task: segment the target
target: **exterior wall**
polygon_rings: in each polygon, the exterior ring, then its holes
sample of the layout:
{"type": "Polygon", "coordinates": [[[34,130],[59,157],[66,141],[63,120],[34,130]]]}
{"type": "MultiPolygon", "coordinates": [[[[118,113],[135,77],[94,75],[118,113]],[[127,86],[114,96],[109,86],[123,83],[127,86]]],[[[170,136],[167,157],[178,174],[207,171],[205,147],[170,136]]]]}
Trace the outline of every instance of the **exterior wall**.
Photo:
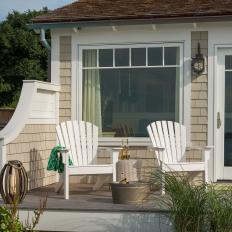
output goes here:
{"type": "MultiPolygon", "coordinates": [[[[76,85],[74,79],[78,79],[78,76],[72,76],[74,73],[72,69],[78,69],[71,61],[74,57],[71,51],[75,51],[79,44],[89,44],[126,43],[128,42],[133,43],[144,42],[148,43],[152,41],[163,41],[172,42],[185,41],[184,46],[185,56],[192,57],[196,54],[197,48],[197,42],[200,41],[201,45],[201,50],[207,58],[208,38],[207,32],[192,32],[189,28],[184,30],[180,27],[177,27],[172,33],[170,28],[166,28],[164,29],[160,27],[158,31],[154,33],[150,27],[141,27],[142,33],[130,27],[120,30],[116,33],[109,30],[111,29],[101,28],[99,30],[91,29],[86,29],[77,33],[75,33],[67,29],[60,32],[54,32],[59,37],[60,59],[60,83],[61,87],[60,100],[60,122],[71,119],[71,96],[71,88],[71,84],[76,85]],[[167,37],[168,39],[171,32],[173,36],[170,41],[167,41],[167,37]]],[[[207,145],[207,73],[207,72],[200,76],[191,76],[191,70],[187,67],[191,66],[191,59],[183,61],[185,62],[184,78],[188,79],[193,84],[186,87],[183,92],[184,96],[183,95],[184,100],[183,105],[184,115],[182,119],[187,127],[190,135],[190,139],[193,143],[193,145],[207,145]]],[[[140,146],[131,148],[131,158],[141,159],[143,164],[141,176],[143,180],[148,180],[157,167],[157,161],[154,159],[155,155],[144,147],[140,146]]],[[[109,154],[99,153],[98,155],[100,163],[109,163],[110,159],[109,154]]],[[[195,152],[188,155],[191,160],[199,160],[200,155],[195,152]]],[[[78,108],[78,99],[72,99],[72,104],[78,108]]],[[[72,109],[77,113],[79,109],[72,109]]],[[[81,118],[81,115],[77,115],[77,118],[81,118]]],[[[199,173],[195,176],[199,177],[199,173]]],[[[149,145],[149,140],[146,145],[149,145]]],[[[82,180],[86,180],[84,177],[82,180]]]]}
{"type": "Polygon", "coordinates": [[[208,72],[207,68],[208,48],[208,32],[203,32],[197,31],[199,32],[191,32],[192,50],[192,58],[197,52],[197,46],[198,42],[200,43],[201,51],[205,58],[206,64],[205,72],[203,74],[199,75],[192,73],[191,98],[191,140],[194,145],[200,145],[204,146],[207,145],[207,138],[208,116],[208,72]]]}
{"type": "MultiPolygon", "coordinates": [[[[123,26],[117,27],[118,31],[113,31],[111,27],[82,27],[80,31],[75,32],[71,29],[59,29],[53,30],[54,37],[59,37],[60,39],[64,35],[70,36],[72,39],[72,98],[72,113],[73,118],[82,119],[81,110],[81,100],[80,91],[76,90],[78,84],[82,84],[79,82],[81,73],[78,68],[80,63],[78,58],[80,50],[84,46],[88,47],[88,45],[100,45],[123,44],[156,43],[160,43],[164,42],[171,43],[181,43],[186,56],[189,57],[191,56],[190,42],[191,44],[190,35],[191,33],[187,30],[183,30],[179,25],[174,28],[173,25],[157,26],[157,31],[154,30],[151,25],[142,25],[138,26],[123,26]]],[[[182,108],[185,104],[187,110],[184,114],[180,113],[181,117],[181,121],[185,123],[189,129],[190,123],[190,116],[188,115],[190,111],[190,94],[191,86],[186,85],[182,92],[180,91],[182,95],[180,99],[183,99],[182,108]],[[184,95],[189,96],[184,98],[184,95]]],[[[187,83],[191,81],[190,68],[190,60],[188,59],[183,60],[183,64],[184,68],[183,76],[188,79],[187,83]]],[[[147,139],[145,144],[150,145],[150,141],[147,139]]],[[[118,145],[122,144],[119,140],[118,145]]],[[[135,143],[132,145],[136,145],[135,143]]]]}
{"type": "Polygon", "coordinates": [[[18,136],[13,141],[8,144],[6,149],[7,151],[7,161],[12,160],[20,160],[25,168],[27,172],[29,180],[29,189],[37,188],[46,185],[56,182],[56,172],[50,172],[46,170],[49,156],[52,148],[56,145],[56,138],[55,125],[50,124],[41,124],[43,125],[37,124],[27,124],[18,136]]]}
{"type": "MultiPolygon", "coordinates": [[[[192,145],[216,145],[217,148],[215,121],[217,109],[215,90],[216,77],[215,74],[215,64],[218,47],[232,47],[232,39],[231,22],[198,22],[193,24],[189,23],[165,25],[156,25],[155,29],[150,25],[118,26],[116,31],[113,31],[111,27],[84,27],[76,33],[71,29],[54,29],[53,31],[56,38],[60,41],[57,45],[62,51],[62,38],[70,37],[72,52],[72,59],[72,70],[71,77],[72,87],[75,91],[76,82],[79,78],[78,73],[78,59],[77,48],[82,45],[113,44],[148,43],[159,43],[163,41],[168,42],[183,42],[184,50],[184,69],[183,74],[184,78],[183,89],[183,115],[182,122],[187,126],[188,138],[188,142],[192,142],[192,145]],[[206,60],[206,69],[204,73],[198,76],[191,73],[191,57],[194,57],[197,51],[197,42],[200,41],[201,51],[204,55],[206,60]]],[[[81,118],[78,101],[77,96],[72,98],[72,111],[76,112],[75,118],[81,118]]],[[[108,145],[119,146],[122,142],[100,139],[100,145],[108,145]]],[[[189,160],[194,161],[198,160],[202,157],[198,152],[194,152],[188,155],[189,160]]],[[[131,146],[136,145],[143,146],[150,145],[150,142],[145,140],[142,142],[133,142],[129,144],[131,146]]],[[[215,157],[224,155],[221,152],[215,153],[216,149],[212,155],[214,158],[214,171],[218,169],[215,157]]],[[[60,120],[70,119],[70,113],[67,118],[63,110],[63,116],[60,120]]],[[[61,101],[66,101],[65,95],[63,96],[61,101]]],[[[65,67],[62,60],[60,66],[65,67]]],[[[143,152],[138,151],[143,157],[143,152]]],[[[61,82],[65,83],[66,80],[61,82]]]]}
{"type": "MultiPolygon", "coordinates": [[[[201,52],[205,59],[205,69],[203,73],[199,75],[192,72],[191,89],[191,144],[194,146],[205,146],[209,143],[207,142],[208,120],[208,31],[195,31],[191,33],[191,53],[193,58],[197,52],[198,48],[198,43],[200,43],[201,52]]],[[[192,161],[202,161],[202,153],[199,151],[190,151],[187,155],[187,160],[192,161]]]]}
{"type": "MultiPolygon", "coordinates": [[[[208,64],[207,66],[208,60],[208,31],[196,31],[191,33],[191,53],[193,58],[197,52],[198,48],[198,43],[200,43],[201,52],[205,59],[205,70],[202,74],[198,75],[199,74],[192,73],[191,87],[191,142],[193,146],[206,146],[207,144],[208,117],[208,64]]],[[[202,159],[200,151],[192,151],[188,157],[191,161],[199,161],[202,159]]]]}
{"type": "Polygon", "coordinates": [[[59,97],[58,93],[60,89],[59,85],[49,83],[31,80],[24,81],[20,97],[16,110],[8,124],[0,132],[0,165],[1,167],[10,160],[20,160],[23,164],[27,172],[29,179],[29,190],[56,182],[57,176],[55,172],[50,172],[46,171],[48,160],[51,150],[56,144],[56,135],[55,128],[58,123],[59,97]]]}
{"type": "Polygon", "coordinates": [[[60,122],[68,120],[72,119],[71,118],[71,37],[69,36],[61,36],[60,39],[60,86],[61,86],[59,110],[59,118],[60,122]]]}

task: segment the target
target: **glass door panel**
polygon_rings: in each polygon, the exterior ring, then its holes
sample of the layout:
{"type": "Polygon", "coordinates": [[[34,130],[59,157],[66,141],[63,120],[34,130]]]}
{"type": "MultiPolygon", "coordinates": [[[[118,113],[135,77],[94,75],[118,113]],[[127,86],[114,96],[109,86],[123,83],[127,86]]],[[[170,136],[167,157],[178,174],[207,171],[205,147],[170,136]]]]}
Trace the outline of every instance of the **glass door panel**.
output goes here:
{"type": "Polygon", "coordinates": [[[215,82],[216,97],[215,99],[216,103],[215,114],[215,142],[214,174],[216,180],[232,180],[232,48],[219,48],[217,55],[217,74],[215,82]]]}
{"type": "Polygon", "coordinates": [[[232,166],[232,56],[226,54],[225,59],[225,101],[224,126],[225,124],[224,131],[224,165],[225,167],[232,166]]]}

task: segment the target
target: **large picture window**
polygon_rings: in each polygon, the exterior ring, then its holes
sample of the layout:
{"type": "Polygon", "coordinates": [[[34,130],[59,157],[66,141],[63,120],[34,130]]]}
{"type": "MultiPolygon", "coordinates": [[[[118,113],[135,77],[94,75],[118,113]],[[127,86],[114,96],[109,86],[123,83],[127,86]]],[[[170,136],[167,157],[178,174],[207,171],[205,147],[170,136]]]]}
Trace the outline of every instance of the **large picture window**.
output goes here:
{"type": "Polygon", "coordinates": [[[181,62],[180,53],[180,48],[178,45],[142,46],[137,47],[131,47],[82,49],[82,81],[83,85],[82,94],[82,116],[83,120],[92,122],[99,127],[101,136],[116,137],[147,137],[146,127],[150,122],[158,120],[168,120],[179,121],[180,75],[181,62]]]}

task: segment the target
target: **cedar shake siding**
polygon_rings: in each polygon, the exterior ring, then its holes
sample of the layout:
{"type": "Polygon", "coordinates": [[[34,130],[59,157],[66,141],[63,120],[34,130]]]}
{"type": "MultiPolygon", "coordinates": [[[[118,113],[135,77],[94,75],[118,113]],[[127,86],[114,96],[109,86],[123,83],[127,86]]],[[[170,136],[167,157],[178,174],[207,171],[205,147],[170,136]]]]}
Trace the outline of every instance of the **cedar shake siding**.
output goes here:
{"type": "Polygon", "coordinates": [[[0,150],[2,165],[11,160],[18,160],[22,162],[28,175],[29,184],[27,188],[32,189],[55,183],[57,179],[57,173],[53,172],[47,171],[47,165],[51,150],[57,143],[55,127],[58,122],[58,116],[59,94],[60,88],[58,85],[34,80],[25,80],[23,86],[17,107],[11,119],[1,132],[0,135],[0,141],[1,143],[0,150]]]}
{"type": "Polygon", "coordinates": [[[199,41],[201,47],[201,51],[205,58],[206,63],[205,64],[205,72],[200,75],[192,74],[191,95],[191,140],[193,145],[200,146],[207,146],[207,140],[208,118],[208,79],[207,68],[208,46],[208,32],[203,32],[198,31],[198,32],[191,32],[192,52],[192,58],[197,52],[197,45],[199,41]]]}
{"type": "Polygon", "coordinates": [[[32,189],[40,187],[51,184],[56,182],[56,172],[51,171],[47,171],[47,165],[51,150],[56,144],[56,138],[55,125],[50,124],[27,124],[21,132],[16,139],[9,143],[6,148],[7,152],[7,160],[20,160],[27,172],[29,181],[29,189],[32,189]]]}
{"type": "Polygon", "coordinates": [[[60,82],[61,90],[60,94],[59,113],[59,118],[60,122],[71,120],[71,37],[69,36],[61,36],[60,39],[60,82]]]}
{"type": "MultiPolygon", "coordinates": [[[[200,43],[201,51],[205,59],[205,70],[202,74],[198,75],[192,72],[191,91],[191,142],[193,146],[207,146],[208,116],[208,70],[207,66],[208,56],[208,31],[196,31],[191,33],[191,56],[194,57],[197,52],[198,42],[200,43]]],[[[201,155],[199,151],[193,151],[189,157],[191,161],[201,161],[201,155]]]]}
{"type": "Polygon", "coordinates": [[[219,19],[222,17],[232,18],[232,0],[185,0],[187,1],[179,0],[132,0],[128,1],[122,0],[80,0],[73,3],[52,11],[44,15],[36,17],[31,21],[34,23],[68,22],[93,21],[118,20],[127,20],[132,19],[136,20],[147,19],[172,20],[185,19],[185,21],[192,18],[202,20],[207,20],[206,17],[215,20],[219,19]]]}

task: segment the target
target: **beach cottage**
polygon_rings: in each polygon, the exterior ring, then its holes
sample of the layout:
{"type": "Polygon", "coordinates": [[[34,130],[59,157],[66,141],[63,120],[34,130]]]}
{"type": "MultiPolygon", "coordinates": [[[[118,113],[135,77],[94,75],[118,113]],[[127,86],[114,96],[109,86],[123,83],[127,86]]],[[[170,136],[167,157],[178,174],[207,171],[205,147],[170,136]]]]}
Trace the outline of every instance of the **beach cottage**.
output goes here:
{"type": "MultiPolygon", "coordinates": [[[[29,173],[31,189],[56,182],[56,175],[46,170],[46,165],[51,149],[56,143],[55,126],[62,121],[71,120],[79,120],[90,121],[99,127],[100,145],[107,146],[119,146],[127,141],[131,149],[131,157],[143,160],[142,174],[144,178],[152,172],[156,165],[153,152],[146,148],[151,144],[145,127],[151,122],[159,120],[168,120],[180,122],[187,127],[187,143],[199,146],[214,145],[215,148],[211,155],[211,167],[210,173],[212,181],[223,180],[232,180],[232,39],[232,0],[221,1],[217,0],[161,0],[79,0],[71,4],[34,18],[30,27],[40,33],[41,41],[51,52],[51,83],[45,83],[34,81],[24,81],[21,97],[13,118],[4,130],[0,132],[0,144],[1,166],[9,159],[21,159],[29,173]],[[45,33],[49,29],[51,34],[51,44],[47,41],[45,33]]],[[[188,161],[198,161],[201,157],[200,152],[192,152],[187,155],[188,161]]],[[[108,162],[109,156],[104,153],[98,153],[99,160],[108,162]]],[[[200,177],[202,173],[198,173],[195,177],[200,177]]]]}

